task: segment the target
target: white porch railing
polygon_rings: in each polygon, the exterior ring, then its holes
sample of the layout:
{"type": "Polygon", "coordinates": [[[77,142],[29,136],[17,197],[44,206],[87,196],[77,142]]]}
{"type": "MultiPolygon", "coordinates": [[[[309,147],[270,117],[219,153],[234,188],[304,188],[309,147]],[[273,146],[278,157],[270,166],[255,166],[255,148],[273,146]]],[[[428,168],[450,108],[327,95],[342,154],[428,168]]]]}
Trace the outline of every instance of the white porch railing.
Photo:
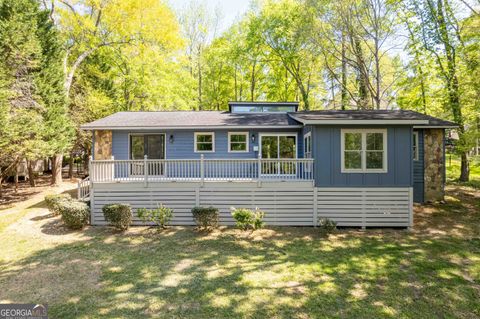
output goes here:
{"type": "Polygon", "coordinates": [[[80,200],[88,198],[90,194],[90,179],[91,178],[87,177],[85,179],[78,181],[78,185],[77,192],[78,190],[77,198],[80,200]]]}
{"type": "Polygon", "coordinates": [[[91,160],[90,177],[91,182],[119,182],[138,181],[151,182],[174,181],[198,181],[202,183],[206,181],[271,180],[287,180],[291,181],[302,180],[313,180],[313,159],[205,159],[182,159],[150,160],[146,158],[142,160],[91,160]]]}

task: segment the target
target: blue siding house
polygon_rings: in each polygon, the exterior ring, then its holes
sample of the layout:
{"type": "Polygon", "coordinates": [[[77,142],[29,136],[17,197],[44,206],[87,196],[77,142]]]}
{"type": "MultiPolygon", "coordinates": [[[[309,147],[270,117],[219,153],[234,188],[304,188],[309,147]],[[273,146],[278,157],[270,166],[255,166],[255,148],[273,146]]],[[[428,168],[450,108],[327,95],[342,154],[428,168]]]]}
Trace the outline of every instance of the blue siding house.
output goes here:
{"type": "MultiPolygon", "coordinates": [[[[412,111],[398,110],[350,110],[298,111],[298,103],[229,102],[229,111],[177,112],[120,112],[84,125],[81,129],[93,131],[93,147],[89,178],[81,184],[79,192],[84,197],[89,196],[93,213],[91,223],[95,225],[106,224],[100,209],[103,205],[114,202],[129,202],[134,208],[153,207],[160,203],[174,208],[173,224],[192,225],[193,221],[190,211],[193,206],[213,205],[219,208],[221,222],[227,225],[233,223],[229,212],[230,206],[257,208],[265,211],[267,224],[315,226],[319,218],[333,218],[340,226],[379,227],[413,227],[412,203],[443,200],[445,173],[444,130],[456,127],[453,123],[412,111]]],[[[142,224],[135,216],[134,224],[142,224]]]]}

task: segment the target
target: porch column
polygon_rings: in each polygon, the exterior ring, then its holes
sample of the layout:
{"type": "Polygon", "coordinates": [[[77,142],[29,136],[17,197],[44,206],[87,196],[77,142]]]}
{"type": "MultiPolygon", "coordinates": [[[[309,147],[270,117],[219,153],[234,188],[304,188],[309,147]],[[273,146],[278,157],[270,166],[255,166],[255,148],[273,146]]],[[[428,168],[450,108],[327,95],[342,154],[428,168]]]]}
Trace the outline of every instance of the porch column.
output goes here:
{"type": "Polygon", "coordinates": [[[424,132],[424,201],[429,202],[440,201],[444,200],[445,169],[444,146],[444,129],[425,129],[424,132]]]}

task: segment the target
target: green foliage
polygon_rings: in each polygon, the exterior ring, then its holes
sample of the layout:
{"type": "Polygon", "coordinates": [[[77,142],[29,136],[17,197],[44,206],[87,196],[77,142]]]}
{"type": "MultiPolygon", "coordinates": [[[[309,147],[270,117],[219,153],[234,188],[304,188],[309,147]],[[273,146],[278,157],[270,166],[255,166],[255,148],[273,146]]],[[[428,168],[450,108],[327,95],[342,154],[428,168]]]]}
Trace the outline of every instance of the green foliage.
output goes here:
{"type": "Polygon", "coordinates": [[[237,209],[235,208],[231,208],[231,213],[236,222],[236,226],[242,230],[246,230],[250,228],[256,230],[264,227],[264,223],[263,218],[264,220],[265,213],[257,208],[254,211],[250,209],[242,208],[237,209]]]}
{"type": "Polygon", "coordinates": [[[57,194],[53,195],[46,195],[44,199],[47,207],[52,213],[57,214],[55,215],[61,214],[60,207],[60,203],[65,201],[70,202],[68,201],[72,201],[72,197],[68,194],[57,194]]]}
{"type": "Polygon", "coordinates": [[[320,217],[319,216],[317,223],[317,225],[321,233],[326,234],[328,234],[333,232],[336,230],[337,224],[336,222],[328,218],[320,217]]]}
{"type": "Polygon", "coordinates": [[[132,221],[132,210],[130,204],[110,204],[102,206],[102,209],[105,219],[108,222],[117,229],[123,231],[128,229],[132,221]]]}
{"type": "Polygon", "coordinates": [[[219,211],[217,208],[209,206],[211,207],[194,207],[191,211],[194,219],[199,229],[208,230],[218,227],[219,215],[219,211]]]}
{"type": "Polygon", "coordinates": [[[152,222],[161,227],[165,228],[173,217],[173,210],[161,204],[155,209],[150,209],[142,208],[137,210],[137,214],[141,220],[145,223],[152,222]]]}
{"type": "Polygon", "coordinates": [[[58,202],[58,210],[60,211],[62,219],[66,226],[72,229],[82,229],[86,224],[87,226],[90,216],[90,209],[86,203],[74,200],[64,200],[58,202]]]}

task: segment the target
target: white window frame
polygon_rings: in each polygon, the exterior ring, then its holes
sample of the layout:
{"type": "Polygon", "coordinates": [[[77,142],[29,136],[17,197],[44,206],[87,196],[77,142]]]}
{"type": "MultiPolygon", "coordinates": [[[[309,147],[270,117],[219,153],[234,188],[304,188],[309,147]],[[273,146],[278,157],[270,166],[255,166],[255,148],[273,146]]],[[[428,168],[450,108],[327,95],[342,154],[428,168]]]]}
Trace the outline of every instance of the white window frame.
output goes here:
{"type": "Polygon", "coordinates": [[[387,164],[388,160],[388,144],[387,142],[388,138],[387,129],[341,129],[341,173],[387,173],[388,171],[387,164]],[[383,169],[366,169],[366,137],[367,133],[383,133],[383,169]],[[361,161],[362,167],[358,169],[345,169],[345,133],[360,133],[362,141],[361,156],[361,161]]]}
{"type": "Polygon", "coordinates": [[[215,133],[213,132],[195,132],[194,135],[194,152],[197,153],[214,153],[215,151],[215,133]],[[198,150],[197,147],[197,136],[199,136],[200,135],[211,135],[212,137],[212,150],[210,151],[198,150]]]}
{"type": "Polygon", "coordinates": [[[296,148],[295,157],[291,159],[298,159],[299,148],[298,147],[298,133],[293,132],[291,133],[259,133],[259,153],[261,157],[262,151],[262,137],[267,136],[291,136],[295,137],[295,150],[296,148]]]}
{"type": "Polygon", "coordinates": [[[419,136],[418,131],[414,131],[413,134],[412,146],[413,158],[414,161],[418,161],[419,159],[419,136]]]}
{"type": "Polygon", "coordinates": [[[304,138],[303,142],[304,146],[304,158],[312,158],[312,143],[311,132],[309,132],[305,134],[304,135],[303,139],[304,138]],[[310,148],[311,149],[307,150],[307,144],[310,148]],[[309,143],[307,143],[307,137],[309,139],[309,143]]]}
{"type": "MultiPolygon", "coordinates": [[[[249,151],[249,132],[228,132],[228,153],[248,153],[249,151]],[[246,150],[237,151],[231,149],[231,136],[234,135],[244,135],[246,138],[246,150]]],[[[238,143],[237,141],[236,143],[238,143]]]]}

